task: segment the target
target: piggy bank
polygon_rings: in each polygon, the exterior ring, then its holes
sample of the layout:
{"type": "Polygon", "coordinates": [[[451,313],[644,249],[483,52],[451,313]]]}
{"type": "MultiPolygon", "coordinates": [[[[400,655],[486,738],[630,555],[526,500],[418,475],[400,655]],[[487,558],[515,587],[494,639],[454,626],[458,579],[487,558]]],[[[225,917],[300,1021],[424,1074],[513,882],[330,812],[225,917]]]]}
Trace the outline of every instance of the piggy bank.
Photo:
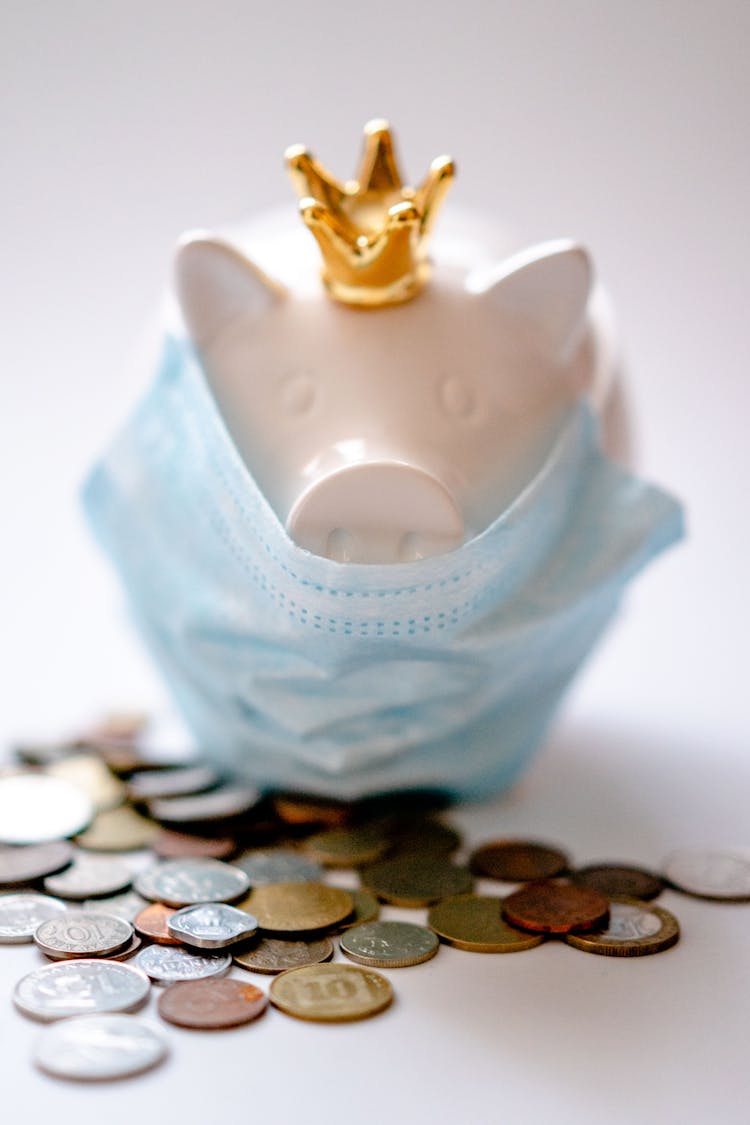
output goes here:
{"type": "Polygon", "coordinates": [[[461,796],[482,795],[511,781],[540,740],[562,692],[612,616],[628,579],[680,533],[680,508],[668,495],[631,475],[621,464],[627,453],[627,430],[612,317],[585,248],[569,240],[546,243],[509,255],[493,225],[465,215],[433,237],[434,219],[455,171],[450,158],[437,158],[419,189],[403,185],[386,123],[369,124],[358,179],[340,183],[299,145],[286,158],[300,197],[299,213],[269,214],[223,236],[201,233],[184,236],[176,253],[174,297],[161,364],[150,392],[88,482],[85,499],[96,530],[123,576],[134,614],[203,750],[265,788],[285,787],[346,797],[428,784],[461,796]]]}
{"type": "Polygon", "coordinates": [[[362,167],[353,187],[339,184],[300,146],[289,150],[286,158],[301,193],[300,213],[322,249],[325,283],[293,235],[305,235],[299,224],[276,227],[269,246],[267,219],[244,235],[252,256],[246,256],[232,242],[200,234],[184,237],[176,258],[176,286],[183,317],[228,430],[258,484],[295,542],[311,552],[344,562],[375,563],[410,561],[450,550],[482,531],[517,496],[544,460],[570,404],[584,395],[603,418],[603,443],[608,452],[623,452],[626,438],[611,317],[586,249],[567,240],[539,245],[494,262],[487,260],[487,245],[500,240],[489,224],[463,241],[451,255],[427,262],[427,238],[455,167],[449,157],[437,158],[419,191],[403,189],[387,125],[378,121],[368,124],[362,167]]]}

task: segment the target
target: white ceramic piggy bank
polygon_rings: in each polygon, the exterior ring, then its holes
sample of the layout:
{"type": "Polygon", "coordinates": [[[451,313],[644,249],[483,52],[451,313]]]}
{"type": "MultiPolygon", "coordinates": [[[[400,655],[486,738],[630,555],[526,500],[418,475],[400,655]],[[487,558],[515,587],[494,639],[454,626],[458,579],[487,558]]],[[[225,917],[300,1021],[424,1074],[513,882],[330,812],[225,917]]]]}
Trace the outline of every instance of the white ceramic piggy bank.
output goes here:
{"type": "Polygon", "coordinates": [[[605,297],[595,285],[587,251],[570,241],[547,243],[489,264],[486,247],[499,239],[491,227],[481,231],[482,241],[453,238],[447,263],[438,254],[430,267],[425,256],[426,235],[454,169],[448,157],[436,160],[421,190],[403,189],[385,122],[368,125],[362,170],[354,186],[337,185],[302,148],[289,149],[288,160],[302,192],[301,213],[323,249],[327,286],[320,285],[317,263],[300,248],[301,225],[264,232],[262,221],[248,237],[264,268],[225,241],[198,234],[184,238],[176,262],[177,289],[183,315],[228,428],[253,475],[295,542],[309,551],[345,562],[383,563],[414,560],[450,550],[484,529],[530,480],[550,448],[567,408],[582,395],[605,415],[604,439],[609,452],[619,450],[624,439],[614,347],[605,297]],[[359,262],[369,241],[378,250],[373,261],[359,262]]]}
{"type": "Polygon", "coordinates": [[[426,253],[434,215],[454,172],[449,158],[437,159],[418,190],[402,186],[386,125],[376,121],[367,128],[364,160],[357,181],[337,183],[300,147],[287,152],[304,224],[294,214],[264,216],[226,237],[187,236],[177,250],[174,313],[150,391],[89,479],[85,497],[91,521],[123,578],[135,617],[203,751],[264,788],[284,787],[348,797],[412,786],[439,787],[461,796],[480,796],[510,783],[539,742],[563,691],[608,623],[631,576],[680,534],[680,508],[669,496],[633,476],[614,460],[625,452],[626,437],[611,318],[586,252],[571,241],[546,244],[508,257],[509,244],[487,222],[448,219],[426,253]]]}

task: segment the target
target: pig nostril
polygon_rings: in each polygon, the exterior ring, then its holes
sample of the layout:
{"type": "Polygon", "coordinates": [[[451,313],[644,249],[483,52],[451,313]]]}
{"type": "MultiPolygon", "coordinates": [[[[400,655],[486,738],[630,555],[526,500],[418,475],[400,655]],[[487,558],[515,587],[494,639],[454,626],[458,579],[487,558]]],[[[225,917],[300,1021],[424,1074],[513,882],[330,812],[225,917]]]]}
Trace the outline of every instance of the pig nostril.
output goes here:
{"type": "Polygon", "coordinates": [[[473,413],[475,406],[475,401],[472,389],[460,376],[451,375],[442,380],[438,387],[440,402],[444,411],[450,416],[466,419],[473,413]]]}
{"type": "Polygon", "coordinates": [[[337,528],[329,533],[326,543],[326,556],[332,560],[342,562],[352,562],[355,550],[355,540],[353,535],[345,529],[341,528],[337,528]]]}
{"type": "Polygon", "coordinates": [[[313,407],[316,395],[314,382],[308,374],[298,372],[287,377],[281,385],[281,395],[282,405],[287,414],[297,416],[308,413],[313,407]]]}
{"type": "Polygon", "coordinates": [[[414,532],[407,532],[400,540],[398,545],[397,554],[400,561],[405,562],[414,561],[424,558],[424,545],[422,537],[418,534],[414,532]]]}

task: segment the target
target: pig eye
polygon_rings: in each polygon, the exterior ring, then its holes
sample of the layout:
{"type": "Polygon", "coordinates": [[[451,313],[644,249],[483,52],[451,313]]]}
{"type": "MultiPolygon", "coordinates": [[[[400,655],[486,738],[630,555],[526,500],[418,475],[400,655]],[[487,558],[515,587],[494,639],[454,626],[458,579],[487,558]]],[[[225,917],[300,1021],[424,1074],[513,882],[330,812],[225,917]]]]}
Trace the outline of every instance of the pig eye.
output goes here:
{"type": "Polygon", "coordinates": [[[281,404],[284,412],[290,416],[298,417],[309,413],[315,404],[316,396],[316,386],[312,373],[305,369],[296,369],[287,373],[283,378],[280,385],[281,404]]]}
{"type": "Polygon", "coordinates": [[[443,377],[439,380],[437,389],[439,405],[446,416],[467,421],[476,413],[477,405],[475,393],[468,381],[459,375],[452,374],[443,377]]]}

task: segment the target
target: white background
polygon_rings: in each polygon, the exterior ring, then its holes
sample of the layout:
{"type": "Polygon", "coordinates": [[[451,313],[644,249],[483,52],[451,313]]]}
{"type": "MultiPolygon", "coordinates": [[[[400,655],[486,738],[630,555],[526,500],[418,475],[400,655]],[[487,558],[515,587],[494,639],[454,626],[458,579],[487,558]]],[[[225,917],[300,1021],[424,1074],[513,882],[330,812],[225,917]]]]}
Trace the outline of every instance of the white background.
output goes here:
{"type": "MultiPolygon", "coordinates": [[[[186,227],[211,226],[289,198],[280,156],[289,142],[304,141],[342,177],[353,173],[363,122],[381,114],[394,121],[407,173],[417,179],[434,155],[448,150],[460,163],[455,202],[493,211],[526,241],[573,234],[587,243],[615,299],[627,348],[643,473],[678,492],[687,505],[690,539],[638,580],[619,623],[579,682],[545,751],[514,794],[457,815],[471,841],[512,832],[562,841],[579,861],[616,856],[655,865],[671,847],[687,843],[748,844],[747,586],[748,392],[749,6],[743,2],[536,3],[334,4],[77,0],[25,3],[0,6],[0,287],[0,514],[0,734],[3,738],[66,731],[101,708],[132,703],[163,707],[160,689],[124,619],[119,591],[79,519],[76,490],[87,468],[143,388],[143,375],[126,375],[126,359],[158,301],[176,236],[186,227]]],[[[306,1026],[271,1012],[259,1026],[214,1036],[176,1032],[168,1068],[115,1088],[64,1088],[34,1073],[27,1059],[35,1027],[4,1006],[4,1104],[23,1105],[27,1120],[105,1112],[111,1123],[167,1109],[191,1120],[231,1112],[307,1122],[489,1120],[746,1122],[750,907],[712,905],[665,895],[684,925],[681,944],[663,956],[620,964],[550,945],[520,957],[478,957],[447,949],[431,964],[392,974],[398,1005],[377,1021],[341,1029],[306,1026]]],[[[1,951],[5,993],[37,955],[21,947],[1,951]]]]}

